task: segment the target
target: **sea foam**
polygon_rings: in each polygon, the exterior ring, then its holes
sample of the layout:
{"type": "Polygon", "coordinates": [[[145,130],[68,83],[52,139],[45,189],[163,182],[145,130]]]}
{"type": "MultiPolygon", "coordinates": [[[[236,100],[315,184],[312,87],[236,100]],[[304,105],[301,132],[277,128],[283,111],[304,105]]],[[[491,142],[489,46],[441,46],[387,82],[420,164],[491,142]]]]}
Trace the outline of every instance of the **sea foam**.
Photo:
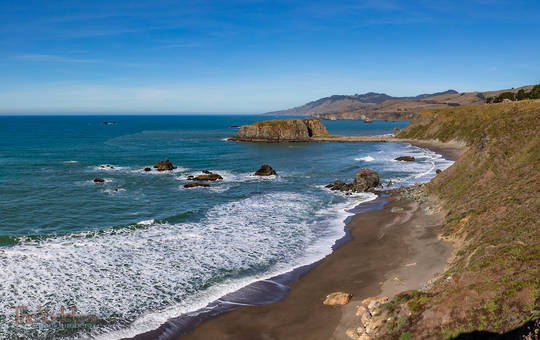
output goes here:
{"type": "MultiPolygon", "coordinates": [[[[343,235],[343,221],[348,214],[346,210],[362,200],[356,199],[324,209],[317,207],[310,196],[289,192],[282,192],[259,195],[215,206],[198,222],[175,224],[158,224],[153,221],[138,222],[146,228],[129,228],[111,229],[99,232],[86,232],[38,240],[25,240],[0,252],[0,281],[9,289],[0,290],[0,311],[8,311],[11,304],[30,306],[46,305],[55,310],[75,304],[79,313],[99,316],[105,324],[92,330],[89,336],[119,331],[118,336],[131,335],[157,327],[169,317],[199,308],[227,293],[231,292],[256,280],[267,278],[316,261],[330,253],[333,242],[343,235]]],[[[43,337],[54,335],[54,330],[40,329],[38,336],[43,337]]],[[[0,325],[2,334],[11,334],[5,323],[0,325]]],[[[27,329],[18,329],[23,335],[27,329]]],[[[117,337],[107,334],[106,339],[117,337]]]]}

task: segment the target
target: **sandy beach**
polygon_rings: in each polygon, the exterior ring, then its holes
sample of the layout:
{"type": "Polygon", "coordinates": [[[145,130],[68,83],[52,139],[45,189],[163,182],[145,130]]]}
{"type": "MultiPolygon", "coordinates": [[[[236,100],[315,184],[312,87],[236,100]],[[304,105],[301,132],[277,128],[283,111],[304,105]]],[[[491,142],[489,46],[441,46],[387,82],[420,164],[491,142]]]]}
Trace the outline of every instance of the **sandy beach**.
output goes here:
{"type": "MultiPolygon", "coordinates": [[[[404,290],[419,289],[428,281],[438,274],[443,272],[452,250],[451,244],[438,238],[441,225],[441,218],[439,214],[428,212],[413,200],[399,199],[399,194],[394,193],[370,203],[374,206],[378,205],[384,208],[356,214],[347,225],[352,239],[337,249],[323,260],[313,269],[290,286],[291,291],[283,301],[271,305],[241,307],[235,310],[204,322],[193,331],[181,339],[348,339],[345,333],[346,329],[355,326],[360,318],[355,315],[356,307],[364,298],[376,296],[391,296],[404,290]],[[350,293],[353,297],[346,306],[327,306],[322,303],[327,294],[338,291],[350,293]]],[[[463,152],[463,148],[452,145],[441,145],[437,148],[430,144],[430,149],[443,153],[448,157],[455,159],[463,152]]]]}

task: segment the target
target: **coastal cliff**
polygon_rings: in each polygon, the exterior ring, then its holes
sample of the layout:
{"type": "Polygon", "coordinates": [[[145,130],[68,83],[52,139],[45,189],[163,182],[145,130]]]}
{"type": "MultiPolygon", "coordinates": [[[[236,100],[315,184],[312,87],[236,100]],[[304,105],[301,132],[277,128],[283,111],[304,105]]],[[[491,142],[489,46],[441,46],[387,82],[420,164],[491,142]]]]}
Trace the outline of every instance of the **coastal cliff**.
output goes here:
{"type": "Polygon", "coordinates": [[[517,338],[518,333],[527,334],[538,325],[540,306],[540,223],[538,182],[540,184],[540,100],[530,100],[522,102],[472,106],[423,112],[396,137],[406,139],[437,140],[443,142],[459,141],[468,145],[468,150],[449,168],[441,173],[426,186],[423,194],[440,201],[440,211],[445,218],[441,237],[454,243],[454,252],[445,271],[419,291],[407,291],[397,295],[372,313],[372,318],[356,333],[369,329],[365,326],[377,325],[377,331],[367,337],[379,339],[411,339],[452,338],[466,332],[472,338],[482,338],[512,331],[507,338],[517,338]]]}
{"type": "Polygon", "coordinates": [[[315,138],[329,136],[328,132],[325,126],[321,123],[319,119],[281,119],[279,120],[272,120],[262,121],[249,125],[242,126],[237,134],[229,139],[233,141],[268,142],[305,142],[313,140],[315,138]]]}

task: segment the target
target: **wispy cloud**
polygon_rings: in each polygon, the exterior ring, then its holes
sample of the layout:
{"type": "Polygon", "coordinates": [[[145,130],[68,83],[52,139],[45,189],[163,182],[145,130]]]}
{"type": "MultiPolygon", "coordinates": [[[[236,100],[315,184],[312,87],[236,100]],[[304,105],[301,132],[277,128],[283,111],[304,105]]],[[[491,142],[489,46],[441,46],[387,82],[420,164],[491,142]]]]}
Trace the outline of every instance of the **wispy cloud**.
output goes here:
{"type": "Polygon", "coordinates": [[[21,55],[13,56],[12,58],[20,61],[37,62],[44,62],[65,63],[92,63],[101,62],[101,60],[95,59],[90,59],[69,57],[65,56],[46,54],[30,54],[26,55],[21,55]]]}
{"type": "Polygon", "coordinates": [[[59,55],[49,54],[26,54],[24,55],[17,55],[4,59],[13,61],[35,63],[54,63],[77,64],[105,64],[120,67],[135,67],[139,68],[151,65],[148,63],[143,63],[120,61],[122,62],[99,59],[83,58],[59,55]]]}

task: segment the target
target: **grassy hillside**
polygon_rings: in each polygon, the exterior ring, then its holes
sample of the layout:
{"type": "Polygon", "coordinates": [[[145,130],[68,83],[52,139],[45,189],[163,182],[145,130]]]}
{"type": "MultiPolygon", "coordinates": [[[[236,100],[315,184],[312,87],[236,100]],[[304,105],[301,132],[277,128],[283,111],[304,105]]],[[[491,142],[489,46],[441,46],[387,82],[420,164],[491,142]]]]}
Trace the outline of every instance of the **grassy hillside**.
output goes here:
{"type": "MultiPolygon", "coordinates": [[[[469,144],[469,150],[451,167],[436,177],[427,187],[429,192],[440,199],[446,222],[442,236],[454,241],[457,249],[447,271],[426,292],[407,292],[394,299],[392,308],[398,311],[405,306],[409,314],[401,325],[400,334],[406,337],[452,338],[460,333],[475,330],[487,330],[501,333],[518,327],[529,320],[538,318],[540,307],[540,100],[439,109],[422,112],[416,120],[399,134],[398,138],[437,139],[443,141],[459,140],[469,144]]],[[[399,337],[399,333],[391,333],[395,337],[399,337]]]]}

